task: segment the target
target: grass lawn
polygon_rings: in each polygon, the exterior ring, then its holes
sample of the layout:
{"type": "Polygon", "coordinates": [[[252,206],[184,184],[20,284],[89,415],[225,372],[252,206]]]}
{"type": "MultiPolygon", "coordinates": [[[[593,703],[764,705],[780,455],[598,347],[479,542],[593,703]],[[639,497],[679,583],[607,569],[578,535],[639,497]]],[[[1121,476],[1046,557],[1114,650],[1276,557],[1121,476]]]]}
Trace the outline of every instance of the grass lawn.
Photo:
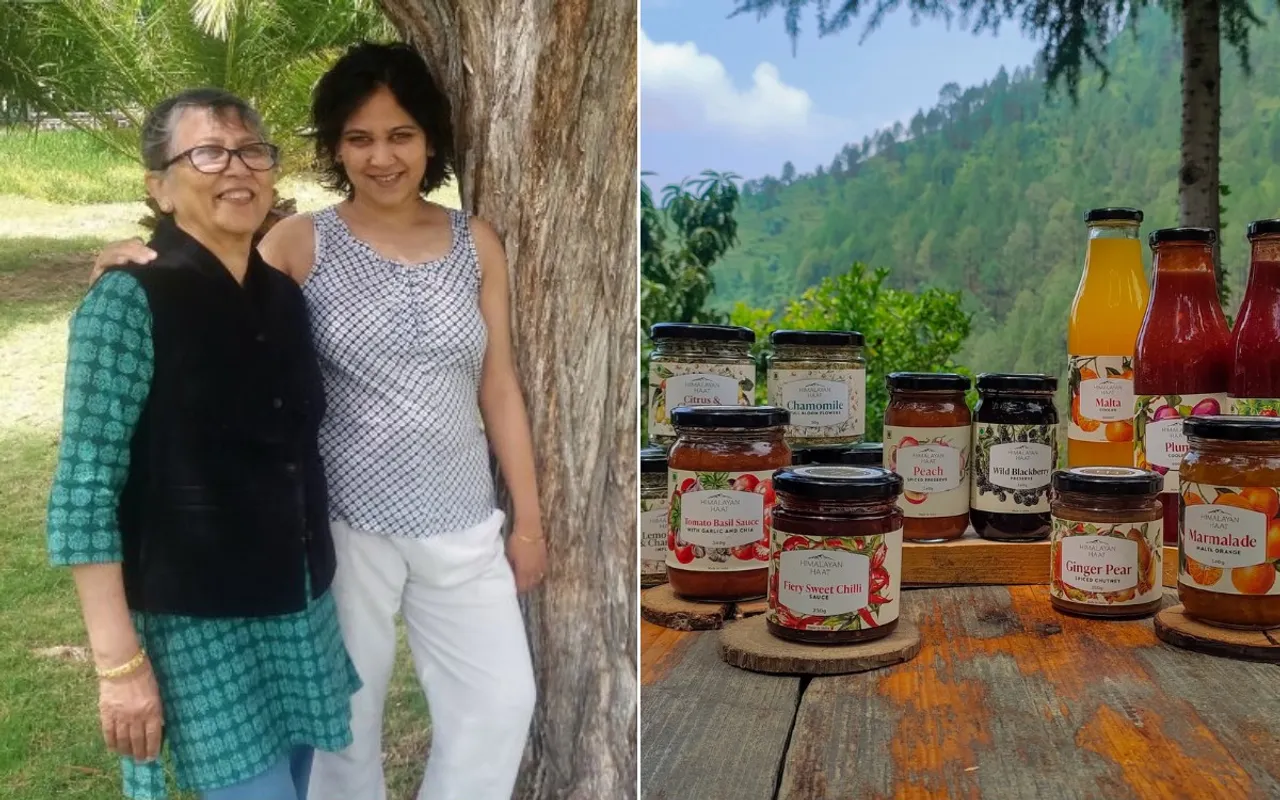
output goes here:
{"type": "MultiPolygon", "coordinates": [[[[58,159],[32,157],[20,170],[30,169],[47,189],[44,200],[0,195],[0,717],[0,800],[107,800],[121,796],[117,760],[106,753],[98,731],[96,682],[89,664],[77,659],[87,642],[70,573],[47,566],[44,539],[44,511],[58,440],[68,315],[85,291],[93,252],[106,241],[136,234],[142,204],[133,201],[75,207],[50,202],[70,195],[100,200],[138,175],[136,166],[118,174],[108,162],[86,161],[75,169],[89,169],[93,177],[55,187],[65,176],[40,172],[58,159]]],[[[409,800],[416,789],[430,734],[426,705],[413,675],[402,631],[399,661],[387,705],[384,752],[392,799],[409,800]]],[[[12,144],[0,133],[0,192],[12,190],[12,144]]],[[[332,201],[316,187],[293,182],[301,211],[332,201]]]]}

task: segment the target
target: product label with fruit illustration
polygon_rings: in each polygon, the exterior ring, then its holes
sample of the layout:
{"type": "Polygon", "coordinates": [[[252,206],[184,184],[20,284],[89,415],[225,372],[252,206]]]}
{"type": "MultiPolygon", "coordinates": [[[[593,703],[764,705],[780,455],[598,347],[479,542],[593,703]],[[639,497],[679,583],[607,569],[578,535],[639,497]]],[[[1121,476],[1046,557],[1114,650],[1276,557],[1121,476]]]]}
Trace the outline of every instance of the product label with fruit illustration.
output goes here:
{"type": "Polygon", "coordinates": [[[904,490],[897,503],[907,517],[917,518],[950,517],[968,513],[970,497],[969,478],[971,435],[971,426],[929,428],[885,425],[884,430],[884,466],[902,477],[904,490]]]}
{"type": "Polygon", "coordinates": [[[1057,426],[976,423],[971,505],[980,511],[1013,513],[1031,513],[1049,511],[1048,489],[1058,455],[1057,426]]]}
{"type": "Polygon", "coordinates": [[[1163,525],[1161,520],[1104,524],[1059,518],[1052,518],[1051,540],[1051,596],[1066,601],[1098,605],[1135,605],[1149,603],[1162,594],[1162,547],[1163,525]]]}
{"type": "Polygon", "coordinates": [[[646,575],[662,574],[665,569],[667,550],[666,544],[668,531],[668,503],[664,500],[640,500],[641,574],[646,575]]]}
{"type": "Polygon", "coordinates": [[[787,434],[809,437],[820,436],[840,437],[862,435],[865,429],[865,370],[797,370],[771,369],[768,377],[769,403],[785,408],[790,412],[791,423],[787,434]]]}
{"type": "Polygon", "coordinates": [[[1179,582],[1195,588],[1218,593],[1252,595],[1280,594],[1280,584],[1276,574],[1280,567],[1280,496],[1273,487],[1223,487],[1182,480],[1183,517],[1179,553],[1179,582]]]}
{"type": "Polygon", "coordinates": [[[670,410],[682,406],[717,405],[750,405],[754,403],[755,378],[754,365],[651,362],[649,382],[649,430],[651,434],[673,437],[674,433],[670,418],[670,410]]]}
{"type": "Polygon", "coordinates": [[[1068,379],[1071,402],[1071,417],[1068,429],[1068,438],[1081,441],[1112,442],[1131,442],[1133,438],[1133,422],[1134,401],[1132,357],[1112,356],[1082,356],[1072,355],[1069,359],[1068,379]]]}
{"type": "Polygon", "coordinates": [[[1168,395],[1137,395],[1135,402],[1135,435],[1134,439],[1135,467],[1154,471],[1164,476],[1164,492],[1179,492],[1179,465],[1188,448],[1187,438],[1183,431],[1183,419],[1190,416],[1220,415],[1227,400],[1225,393],[1210,394],[1168,395]]]}
{"type": "Polygon", "coordinates": [[[899,604],[902,540],[901,529],[882,534],[858,537],[812,536],[775,529],[770,563],[767,618],[778,625],[799,630],[824,631],[859,630],[881,626],[899,618],[899,604]]]}
{"type": "Polygon", "coordinates": [[[771,481],[772,471],[740,472],[704,472],[669,470],[669,501],[666,566],[697,571],[738,571],[764,568],[769,558],[769,537],[775,496],[771,481]]]}
{"type": "Polygon", "coordinates": [[[1229,406],[1228,414],[1244,416],[1255,416],[1280,417],[1280,398],[1230,398],[1228,402],[1229,406]]]}

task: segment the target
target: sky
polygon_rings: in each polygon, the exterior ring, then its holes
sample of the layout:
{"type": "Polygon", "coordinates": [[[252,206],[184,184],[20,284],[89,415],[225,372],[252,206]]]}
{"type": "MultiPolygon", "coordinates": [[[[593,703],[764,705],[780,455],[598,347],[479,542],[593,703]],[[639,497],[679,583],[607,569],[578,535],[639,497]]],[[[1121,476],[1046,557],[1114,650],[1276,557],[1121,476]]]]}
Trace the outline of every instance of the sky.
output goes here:
{"type": "Polygon", "coordinates": [[[1016,24],[1004,23],[998,35],[973,33],[940,20],[922,19],[914,25],[909,11],[895,11],[861,43],[863,19],[841,33],[818,38],[812,12],[805,12],[794,52],[781,15],[729,17],[736,4],[731,0],[641,0],[640,69],[641,95],[641,169],[657,174],[643,178],[654,189],[710,169],[749,179],[779,174],[784,161],[792,161],[798,172],[811,172],[819,164],[828,165],[842,146],[899,120],[906,124],[917,109],[933,107],[943,84],[954,81],[963,88],[991,79],[1002,65],[1009,70],[1032,63],[1040,44],[1021,33],[1016,24]]]}

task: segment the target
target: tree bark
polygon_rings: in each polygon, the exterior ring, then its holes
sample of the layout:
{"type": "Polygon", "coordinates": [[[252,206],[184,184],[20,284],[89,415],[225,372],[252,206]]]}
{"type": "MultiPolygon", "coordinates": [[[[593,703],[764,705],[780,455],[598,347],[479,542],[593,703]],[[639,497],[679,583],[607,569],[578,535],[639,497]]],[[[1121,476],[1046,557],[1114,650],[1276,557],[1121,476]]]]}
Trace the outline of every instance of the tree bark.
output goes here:
{"type": "Polygon", "coordinates": [[[513,329],[520,375],[530,410],[551,564],[546,582],[525,604],[539,690],[539,703],[517,794],[522,798],[626,798],[635,796],[637,708],[636,457],[637,12],[635,0],[378,0],[401,34],[421,51],[452,100],[463,207],[489,221],[504,239],[512,280],[513,329]]]}
{"type": "MultiPolygon", "coordinates": [[[[1181,79],[1182,95],[1181,145],[1179,180],[1179,217],[1181,226],[1211,227],[1216,232],[1220,230],[1219,157],[1221,105],[1220,16],[1220,0],[1181,0],[1183,58],[1181,79]]],[[[1215,272],[1220,296],[1225,296],[1226,288],[1219,247],[1215,246],[1215,272]]]]}

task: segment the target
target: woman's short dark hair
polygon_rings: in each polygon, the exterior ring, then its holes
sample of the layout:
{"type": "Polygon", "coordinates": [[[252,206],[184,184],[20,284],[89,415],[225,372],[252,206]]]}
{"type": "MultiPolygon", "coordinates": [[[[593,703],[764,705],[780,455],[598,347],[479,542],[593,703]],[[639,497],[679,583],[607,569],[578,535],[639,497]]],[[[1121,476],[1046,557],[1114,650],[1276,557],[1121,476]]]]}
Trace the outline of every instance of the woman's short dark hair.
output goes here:
{"type": "Polygon", "coordinates": [[[352,184],[336,157],[344,125],[357,109],[380,87],[386,87],[406,111],[423,130],[434,153],[428,160],[420,191],[428,194],[443,185],[454,173],[454,143],[449,100],[438,87],[421,55],[410,46],[402,43],[366,43],[353,45],[318,82],[313,93],[312,120],[317,156],[324,186],[352,196],[352,184]]]}

